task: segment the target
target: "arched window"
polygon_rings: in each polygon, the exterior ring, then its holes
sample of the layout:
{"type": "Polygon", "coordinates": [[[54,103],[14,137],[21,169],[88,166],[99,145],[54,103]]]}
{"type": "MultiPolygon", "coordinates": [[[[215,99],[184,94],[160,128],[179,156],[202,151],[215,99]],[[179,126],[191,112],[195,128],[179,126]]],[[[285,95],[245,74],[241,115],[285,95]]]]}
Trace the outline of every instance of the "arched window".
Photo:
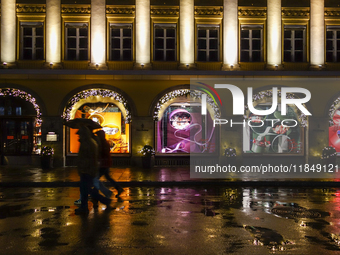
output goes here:
{"type": "MultiPolygon", "coordinates": [[[[275,111],[271,114],[262,116],[252,114],[248,109],[246,116],[246,123],[243,134],[243,153],[280,154],[299,154],[303,155],[304,151],[304,146],[305,128],[307,124],[307,120],[305,115],[303,115],[295,105],[287,105],[287,114],[283,116],[281,113],[281,109],[280,96],[279,98],[279,102],[275,111]]],[[[266,90],[258,93],[253,96],[253,104],[256,110],[267,110],[271,108],[272,104],[272,90],[266,90]]],[[[296,98],[295,94],[286,94],[290,98],[296,98]]]]}

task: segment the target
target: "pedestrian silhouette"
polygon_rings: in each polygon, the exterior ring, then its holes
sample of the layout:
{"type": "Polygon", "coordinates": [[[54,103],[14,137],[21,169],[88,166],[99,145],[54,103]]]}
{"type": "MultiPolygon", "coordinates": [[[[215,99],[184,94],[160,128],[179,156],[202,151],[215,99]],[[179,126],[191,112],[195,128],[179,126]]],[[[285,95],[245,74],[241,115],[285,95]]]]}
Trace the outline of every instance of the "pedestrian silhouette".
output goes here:
{"type": "Polygon", "coordinates": [[[99,138],[101,148],[99,148],[99,160],[100,164],[99,171],[99,176],[98,180],[103,174],[107,180],[108,180],[117,191],[119,193],[117,193],[116,197],[119,197],[122,192],[124,191],[122,187],[115,181],[112,179],[109,173],[110,167],[112,163],[110,152],[110,145],[108,141],[107,141],[105,137],[105,132],[102,130],[100,130],[95,133],[99,138]]]}
{"type": "Polygon", "coordinates": [[[89,212],[88,207],[88,195],[90,194],[94,202],[94,206],[98,205],[98,201],[104,204],[109,208],[110,206],[111,199],[105,197],[99,194],[97,189],[93,188],[93,181],[98,173],[98,146],[96,142],[92,137],[92,133],[86,126],[82,126],[78,131],[80,146],[78,156],[78,172],[80,176],[80,186],[81,200],[81,204],[79,208],[75,210],[75,214],[86,214],[89,212]]]}

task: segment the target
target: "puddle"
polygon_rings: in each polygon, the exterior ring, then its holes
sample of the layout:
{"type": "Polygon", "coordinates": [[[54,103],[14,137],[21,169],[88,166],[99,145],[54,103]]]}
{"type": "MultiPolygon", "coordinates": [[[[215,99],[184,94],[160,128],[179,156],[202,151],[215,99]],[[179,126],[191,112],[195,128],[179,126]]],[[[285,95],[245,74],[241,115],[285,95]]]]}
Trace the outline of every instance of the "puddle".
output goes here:
{"type": "Polygon", "coordinates": [[[23,204],[21,205],[6,205],[0,206],[0,219],[4,219],[8,217],[18,217],[23,215],[28,214],[34,213],[34,209],[31,209],[21,210],[27,206],[27,204],[23,204]]]}
{"type": "Polygon", "coordinates": [[[40,229],[40,237],[44,238],[43,239],[40,243],[39,241],[39,246],[50,247],[64,245],[68,245],[68,243],[59,243],[58,239],[60,238],[59,230],[52,228],[46,227],[48,228],[44,228],[40,229]]]}

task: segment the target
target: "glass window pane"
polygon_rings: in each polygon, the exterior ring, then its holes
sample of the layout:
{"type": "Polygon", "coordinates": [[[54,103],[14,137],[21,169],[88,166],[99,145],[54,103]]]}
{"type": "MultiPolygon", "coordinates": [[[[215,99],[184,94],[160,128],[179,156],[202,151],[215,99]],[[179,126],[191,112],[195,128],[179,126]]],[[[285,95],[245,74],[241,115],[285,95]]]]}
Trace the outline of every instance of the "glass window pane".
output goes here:
{"type": "Polygon", "coordinates": [[[326,62],[333,62],[333,53],[331,52],[327,52],[326,55],[326,62]]]}
{"type": "Polygon", "coordinates": [[[15,113],[17,116],[21,116],[22,114],[21,107],[15,107],[15,113]]]}
{"type": "Polygon", "coordinates": [[[303,56],[303,52],[296,52],[295,55],[295,62],[303,62],[304,61],[303,56]]]}
{"type": "Polygon", "coordinates": [[[166,36],[169,37],[175,37],[175,34],[176,30],[174,29],[167,29],[166,32],[166,36]]]}
{"type": "Polygon", "coordinates": [[[218,40],[216,39],[210,39],[209,42],[209,49],[218,49],[218,40]]]}
{"type": "Polygon", "coordinates": [[[209,54],[209,61],[215,62],[219,60],[218,57],[218,52],[216,51],[210,51],[209,54]]]}
{"type": "Polygon", "coordinates": [[[289,52],[284,52],[284,61],[287,62],[292,62],[291,59],[291,53],[289,52]]]}
{"type": "Polygon", "coordinates": [[[252,30],[252,38],[261,38],[261,30],[252,30]]]}
{"type": "Polygon", "coordinates": [[[164,39],[155,39],[155,49],[164,49],[164,39]]]}
{"type": "Polygon", "coordinates": [[[32,38],[30,37],[25,37],[23,42],[24,44],[24,48],[31,48],[32,46],[32,38]]]}
{"type": "Polygon", "coordinates": [[[249,30],[241,30],[241,38],[249,38],[249,30]]]}
{"type": "Polygon", "coordinates": [[[76,38],[68,38],[67,41],[67,47],[70,48],[76,48],[76,38]]]}
{"type": "Polygon", "coordinates": [[[111,36],[115,36],[119,37],[120,35],[120,29],[116,28],[112,29],[111,30],[111,36]]]}
{"type": "Polygon", "coordinates": [[[76,36],[76,28],[67,28],[68,33],[66,34],[69,36],[76,36]]]}
{"type": "Polygon", "coordinates": [[[212,37],[217,38],[218,36],[218,30],[209,30],[209,37],[212,37]]]}
{"type": "Polygon", "coordinates": [[[295,50],[303,50],[303,41],[301,40],[295,40],[295,50]]]}
{"type": "Polygon", "coordinates": [[[198,37],[206,37],[206,30],[200,29],[198,31],[198,37]]]}
{"type": "Polygon", "coordinates": [[[39,60],[43,60],[44,58],[44,54],[43,49],[37,49],[36,52],[36,59],[39,60]]]}
{"type": "Polygon", "coordinates": [[[113,39],[112,42],[112,47],[115,49],[119,49],[120,47],[120,39],[116,38],[118,39],[113,39]]]}
{"type": "Polygon", "coordinates": [[[166,49],[175,49],[175,39],[166,39],[166,49]]]}
{"type": "Polygon", "coordinates": [[[333,31],[327,31],[326,34],[326,38],[328,39],[332,39],[333,37],[333,31]]]}
{"type": "Polygon", "coordinates": [[[124,38],[123,41],[123,48],[126,49],[131,49],[131,39],[127,38],[124,38]]]}
{"type": "Polygon", "coordinates": [[[123,29],[123,36],[126,37],[131,37],[132,31],[131,29],[123,29]]]}
{"type": "Polygon", "coordinates": [[[79,28],[79,35],[81,36],[85,36],[86,38],[88,33],[87,32],[87,28],[79,28]]]}
{"type": "Polygon", "coordinates": [[[123,53],[123,60],[126,61],[131,61],[132,59],[132,54],[131,50],[124,50],[123,53]]]}
{"type": "Polygon", "coordinates": [[[86,38],[79,38],[79,47],[82,48],[87,48],[88,43],[88,39],[86,38]]]}
{"type": "Polygon", "coordinates": [[[80,50],[79,53],[79,60],[88,60],[88,51],[86,50],[80,50]]]}
{"type": "Polygon", "coordinates": [[[291,31],[289,30],[285,30],[284,33],[284,38],[291,38],[291,31]]]}
{"type": "Polygon", "coordinates": [[[154,59],[157,61],[163,61],[164,60],[163,57],[163,51],[161,50],[156,50],[155,53],[154,59]]]}
{"type": "Polygon", "coordinates": [[[155,36],[158,37],[163,37],[164,36],[164,32],[163,29],[155,29],[155,36]]]}
{"type": "Polygon", "coordinates": [[[261,41],[259,40],[253,40],[252,43],[252,49],[255,50],[261,50],[261,41]]]}
{"type": "Polygon", "coordinates": [[[336,38],[339,39],[340,39],[340,30],[335,32],[337,33],[337,34],[336,38]]]}
{"type": "Polygon", "coordinates": [[[38,48],[42,48],[44,46],[44,42],[43,37],[40,37],[36,38],[36,47],[38,48]]]}
{"type": "Polygon", "coordinates": [[[175,61],[176,59],[175,55],[175,51],[172,50],[168,51],[170,50],[166,51],[166,61],[175,61]]]}
{"type": "Polygon", "coordinates": [[[23,31],[24,36],[31,36],[32,34],[32,28],[30,27],[25,27],[24,26],[23,31]]]}
{"type": "Polygon", "coordinates": [[[112,53],[112,59],[115,60],[120,60],[120,50],[113,50],[112,53]]]}
{"type": "Polygon", "coordinates": [[[243,62],[249,62],[249,52],[247,51],[243,51],[241,52],[240,61],[243,62]]]}
{"type": "Polygon", "coordinates": [[[76,60],[76,50],[67,50],[67,60],[76,60]]]}
{"type": "Polygon", "coordinates": [[[39,36],[43,36],[43,27],[37,27],[36,30],[36,35],[39,36]]]}
{"type": "Polygon", "coordinates": [[[23,59],[26,60],[31,60],[32,58],[32,50],[28,49],[25,49],[23,52],[23,59]]]}
{"type": "Polygon", "coordinates": [[[340,52],[337,52],[336,58],[336,62],[340,62],[340,52]]]}
{"type": "Polygon", "coordinates": [[[327,40],[326,43],[326,50],[333,50],[333,41],[329,40],[327,40]]]}
{"type": "Polygon", "coordinates": [[[295,30],[295,38],[303,38],[303,30],[295,30]]]}
{"type": "Polygon", "coordinates": [[[198,54],[198,61],[206,61],[206,52],[204,51],[199,51],[198,54]]]}
{"type": "Polygon", "coordinates": [[[5,109],[2,105],[0,108],[0,115],[4,115],[5,111],[5,109]]]}
{"type": "Polygon", "coordinates": [[[252,62],[261,62],[261,52],[259,51],[254,51],[256,52],[252,52],[252,62]]]}
{"type": "Polygon", "coordinates": [[[242,39],[241,42],[241,50],[246,50],[244,49],[248,50],[249,48],[249,40],[245,39],[242,39]]]}
{"type": "Polygon", "coordinates": [[[206,49],[207,45],[206,47],[206,40],[204,39],[199,39],[198,42],[198,49],[206,49]]]}
{"type": "Polygon", "coordinates": [[[285,40],[284,43],[284,49],[285,51],[290,50],[291,50],[291,41],[289,40],[285,40]]]}
{"type": "Polygon", "coordinates": [[[340,40],[337,40],[336,45],[337,43],[337,50],[340,50],[340,40]]]}

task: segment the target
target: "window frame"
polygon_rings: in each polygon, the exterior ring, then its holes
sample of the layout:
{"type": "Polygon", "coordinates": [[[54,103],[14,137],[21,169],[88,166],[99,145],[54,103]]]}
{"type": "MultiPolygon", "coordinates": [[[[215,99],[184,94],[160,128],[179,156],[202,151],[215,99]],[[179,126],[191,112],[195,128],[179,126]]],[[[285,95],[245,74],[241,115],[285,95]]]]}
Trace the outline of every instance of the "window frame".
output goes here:
{"type": "Polygon", "coordinates": [[[177,52],[178,42],[177,44],[178,37],[177,32],[178,34],[178,28],[177,23],[153,23],[153,38],[152,36],[153,42],[153,55],[152,57],[153,61],[166,62],[176,62],[178,61],[177,52]],[[169,49],[166,47],[166,43],[167,39],[174,39],[175,43],[174,49],[169,49]],[[164,42],[164,46],[163,49],[156,49],[156,39],[160,39],[158,38],[162,38],[164,42]],[[167,60],[166,55],[167,51],[174,51],[174,55],[175,59],[173,60],[167,60]],[[155,59],[156,55],[156,50],[159,51],[163,51],[163,60],[157,60],[155,59]],[[168,29],[175,29],[175,32],[174,37],[168,37],[166,31],[168,29]],[[162,37],[156,37],[156,29],[163,29],[163,33],[164,32],[162,37]]]}
{"type": "Polygon", "coordinates": [[[337,41],[340,41],[340,38],[334,38],[334,32],[340,32],[340,25],[327,25],[326,23],[325,28],[325,62],[332,63],[339,63],[340,61],[337,61],[338,56],[340,60],[340,45],[338,48],[337,45],[337,41]],[[328,31],[332,31],[333,33],[333,38],[331,39],[333,46],[333,50],[327,50],[327,41],[329,41],[329,39],[327,37],[327,33],[328,31]],[[332,61],[327,61],[327,52],[332,52],[332,61]],[[335,47],[335,51],[334,49],[335,47]]]}
{"type": "Polygon", "coordinates": [[[90,50],[89,43],[90,38],[89,33],[89,25],[88,23],[78,22],[66,22],[64,26],[65,34],[65,49],[64,56],[65,60],[70,61],[89,61],[89,54],[90,50]],[[74,36],[69,36],[71,37],[75,37],[76,39],[76,47],[74,48],[69,48],[68,45],[68,37],[69,39],[68,32],[68,28],[75,28],[76,30],[76,35],[74,36]],[[86,49],[80,47],[80,39],[81,39],[86,37],[87,41],[87,49],[86,47],[87,53],[87,59],[79,59],[80,53],[80,51],[86,49]],[[76,51],[76,59],[72,60],[68,59],[68,53],[67,53],[69,49],[75,49],[76,51]],[[81,28],[83,28],[86,27],[87,29],[87,37],[83,36],[79,33],[81,28]]]}
{"type": "Polygon", "coordinates": [[[42,22],[20,22],[20,52],[19,59],[22,60],[43,60],[45,59],[44,48],[45,42],[45,38],[44,23],[42,22]],[[26,47],[24,47],[24,42],[26,37],[32,38],[32,45],[30,48],[26,47]],[[32,58],[28,59],[24,59],[24,50],[26,49],[30,49],[32,54],[32,58]],[[32,30],[32,35],[30,36],[25,36],[24,33],[24,29],[26,28],[31,28],[32,30]],[[37,28],[42,26],[43,30],[43,34],[42,36],[38,35],[36,35],[36,28],[37,28]],[[37,39],[42,37],[43,39],[43,44],[41,47],[37,47],[36,43],[37,39]],[[37,56],[37,50],[38,50],[41,49],[43,53],[42,52],[42,57],[41,59],[37,59],[36,54],[37,56]]]}
{"type": "Polygon", "coordinates": [[[305,25],[286,25],[288,24],[284,25],[283,36],[283,62],[290,63],[302,63],[307,62],[307,26],[305,25]],[[302,30],[303,34],[302,41],[303,48],[302,52],[303,56],[303,61],[295,61],[296,53],[301,51],[295,49],[295,43],[296,41],[300,41],[299,38],[295,38],[295,32],[299,30],[302,30]],[[287,40],[284,36],[287,30],[292,32],[291,36],[289,41],[291,41],[291,49],[289,50],[285,50],[285,41],[288,41],[289,37],[287,40]],[[285,53],[290,51],[291,59],[294,59],[294,61],[285,61],[285,53]]]}
{"type": "Polygon", "coordinates": [[[195,32],[196,36],[195,44],[196,52],[196,61],[199,62],[220,62],[221,60],[221,28],[220,24],[196,24],[195,32]],[[200,38],[198,34],[199,34],[199,30],[202,30],[209,31],[209,36],[207,32],[205,37],[207,42],[206,44],[206,48],[203,50],[199,49],[199,42],[200,38]],[[217,41],[218,45],[217,46],[217,50],[213,49],[210,49],[210,30],[217,30],[217,41]],[[197,59],[199,58],[199,52],[201,51],[205,51],[206,53],[206,59],[205,61],[197,59]],[[210,52],[217,52],[217,60],[214,61],[210,60],[210,52]]]}
{"type": "Polygon", "coordinates": [[[241,24],[240,27],[240,32],[239,39],[240,37],[239,50],[240,53],[239,58],[239,62],[248,62],[246,63],[253,62],[264,62],[264,25],[262,24],[241,24]],[[261,45],[260,50],[253,50],[252,47],[252,41],[257,39],[259,38],[254,38],[251,36],[253,30],[260,30],[260,36],[259,40],[261,45]],[[243,40],[241,31],[243,30],[248,30],[249,32],[249,37],[247,38],[249,42],[249,49],[247,50],[243,50],[242,47],[242,40],[243,40]],[[260,53],[260,61],[252,61],[253,56],[253,52],[257,51],[261,52],[260,53]],[[242,52],[248,52],[249,60],[250,61],[243,61],[241,60],[242,54],[242,52]]]}
{"type": "Polygon", "coordinates": [[[134,44],[133,40],[134,36],[133,32],[134,32],[132,23],[109,23],[109,39],[108,37],[109,44],[108,42],[109,49],[108,56],[109,61],[133,61],[134,58],[133,53],[134,52],[133,49],[134,44]],[[120,59],[113,59],[112,53],[113,49],[112,40],[112,30],[110,30],[114,27],[116,27],[120,29],[120,37],[119,35],[120,43],[120,49],[119,47],[120,55],[120,59]],[[131,59],[129,60],[124,60],[123,57],[124,48],[123,47],[123,40],[129,37],[124,36],[123,33],[123,29],[126,29],[124,28],[128,28],[131,30],[131,34],[130,38],[131,42],[130,49],[131,55],[131,59]]]}

